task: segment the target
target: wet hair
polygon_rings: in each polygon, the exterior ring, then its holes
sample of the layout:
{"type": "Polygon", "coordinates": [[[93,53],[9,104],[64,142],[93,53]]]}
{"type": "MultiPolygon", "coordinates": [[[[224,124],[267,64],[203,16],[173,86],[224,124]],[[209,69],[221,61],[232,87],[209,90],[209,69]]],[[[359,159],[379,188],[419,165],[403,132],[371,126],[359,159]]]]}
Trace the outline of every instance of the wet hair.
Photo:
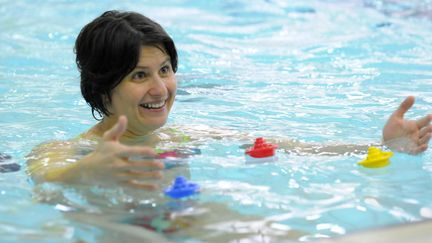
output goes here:
{"type": "Polygon", "coordinates": [[[89,23],[82,29],[77,38],[75,43],[76,63],[80,74],[82,95],[91,108],[93,117],[99,121],[104,115],[109,117],[110,113],[107,107],[111,102],[111,97],[112,91],[122,80],[127,75],[135,68],[139,61],[140,51],[142,46],[156,46],[170,56],[170,61],[174,72],[177,72],[177,52],[173,40],[159,24],[148,18],[138,13],[134,12],[107,11],[89,23]],[[95,116],[95,112],[99,114],[99,119],[95,116]]]}

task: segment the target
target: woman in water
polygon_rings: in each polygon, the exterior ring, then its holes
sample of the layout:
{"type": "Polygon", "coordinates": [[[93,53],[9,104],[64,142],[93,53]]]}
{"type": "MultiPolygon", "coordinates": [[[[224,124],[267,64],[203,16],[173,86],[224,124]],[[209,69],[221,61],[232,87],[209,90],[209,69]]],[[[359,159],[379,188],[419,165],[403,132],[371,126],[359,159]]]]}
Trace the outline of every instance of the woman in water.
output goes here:
{"type": "MultiPolygon", "coordinates": [[[[177,87],[175,74],[177,70],[177,52],[174,42],[160,25],[141,14],[130,12],[107,11],[85,26],[77,38],[75,46],[77,65],[81,76],[81,91],[84,98],[91,108],[95,119],[98,115],[102,118],[98,123],[77,138],[66,142],[52,142],[36,147],[28,157],[28,168],[35,182],[52,181],[69,183],[88,184],[109,183],[122,184],[145,189],[155,189],[159,184],[157,178],[161,178],[164,165],[160,162],[155,148],[162,148],[168,143],[185,140],[185,136],[176,130],[163,128],[173,105],[177,87]]],[[[383,129],[383,144],[394,150],[415,154],[425,151],[431,136],[432,128],[430,124],[432,115],[428,115],[417,121],[405,120],[404,115],[414,102],[414,97],[408,97],[390,117],[383,129]]],[[[365,151],[365,146],[348,145],[318,146],[285,140],[278,141],[279,147],[288,151],[295,149],[307,152],[352,152],[358,149],[365,151]]],[[[212,134],[217,137],[217,132],[212,134]]]]}

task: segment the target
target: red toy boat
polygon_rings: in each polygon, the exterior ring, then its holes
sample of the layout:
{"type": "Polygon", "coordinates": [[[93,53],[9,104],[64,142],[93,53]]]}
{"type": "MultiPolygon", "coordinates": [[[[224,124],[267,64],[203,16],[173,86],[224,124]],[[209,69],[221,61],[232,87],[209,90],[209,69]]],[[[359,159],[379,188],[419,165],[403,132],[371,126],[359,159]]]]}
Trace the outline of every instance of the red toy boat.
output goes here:
{"type": "Polygon", "coordinates": [[[273,144],[267,143],[265,141],[262,137],[258,137],[260,138],[256,138],[254,145],[254,146],[246,150],[246,154],[254,158],[262,158],[271,157],[275,155],[275,150],[276,150],[278,146],[273,144]]]}

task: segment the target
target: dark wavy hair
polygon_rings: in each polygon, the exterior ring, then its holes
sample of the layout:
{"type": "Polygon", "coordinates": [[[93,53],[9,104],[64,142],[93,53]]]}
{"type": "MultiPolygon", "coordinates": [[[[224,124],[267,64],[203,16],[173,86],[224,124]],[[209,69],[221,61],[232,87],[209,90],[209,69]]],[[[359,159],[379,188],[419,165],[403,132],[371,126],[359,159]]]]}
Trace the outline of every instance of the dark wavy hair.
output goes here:
{"type": "Polygon", "coordinates": [[[164,50],[170,57],[170,61],[174,72],[177,72],[177,53],[175,45],[171,38],[159,24],[144,16],[135,12],[107,11],[89,23],[82,29],[77,38],[75,43],[76,63],[80,72],[81,84],[81,91],[82,95],[91,108],[93,117],[97,120],[101,120],[94,115],[96,111],[100,117],[111,115],[106,106],[112,102],[111,98],[112,90],[120,83],[123,78],[135,68],[139,60],[140,50],[142,46],[162,46],[164,50]]]}

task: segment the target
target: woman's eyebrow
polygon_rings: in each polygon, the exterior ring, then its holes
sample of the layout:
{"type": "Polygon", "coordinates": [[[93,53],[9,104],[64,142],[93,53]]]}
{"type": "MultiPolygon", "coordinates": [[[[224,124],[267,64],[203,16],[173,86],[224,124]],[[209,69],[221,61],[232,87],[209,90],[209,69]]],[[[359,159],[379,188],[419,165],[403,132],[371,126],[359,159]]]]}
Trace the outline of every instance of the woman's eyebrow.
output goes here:
{"type": "MultiPolygon", "coordinates": [[[[170,57],[167,57],[160,65],[161,67],[167,64],[168,63],[172,62],[171,61],[170,57]]],[[[148,70],[149,68],[150,67],[138,65],[134,68],[137,69],[141,69],[148,70]]]]}
{"type": "Polygon", "coordinates": [[[166,60],[162,62],[160,66],[162,66],[166,65],[166,64],[171,62],[171,61],[170,57],[168,57],[165,59],[166,60]]]}
{"type": "Polygon", "coordinates": [[[139,65],[135,67],[135,71],[137,69],[144,70],[148,70],[149,68],[145,66],[139,66],[139,65]]]}

